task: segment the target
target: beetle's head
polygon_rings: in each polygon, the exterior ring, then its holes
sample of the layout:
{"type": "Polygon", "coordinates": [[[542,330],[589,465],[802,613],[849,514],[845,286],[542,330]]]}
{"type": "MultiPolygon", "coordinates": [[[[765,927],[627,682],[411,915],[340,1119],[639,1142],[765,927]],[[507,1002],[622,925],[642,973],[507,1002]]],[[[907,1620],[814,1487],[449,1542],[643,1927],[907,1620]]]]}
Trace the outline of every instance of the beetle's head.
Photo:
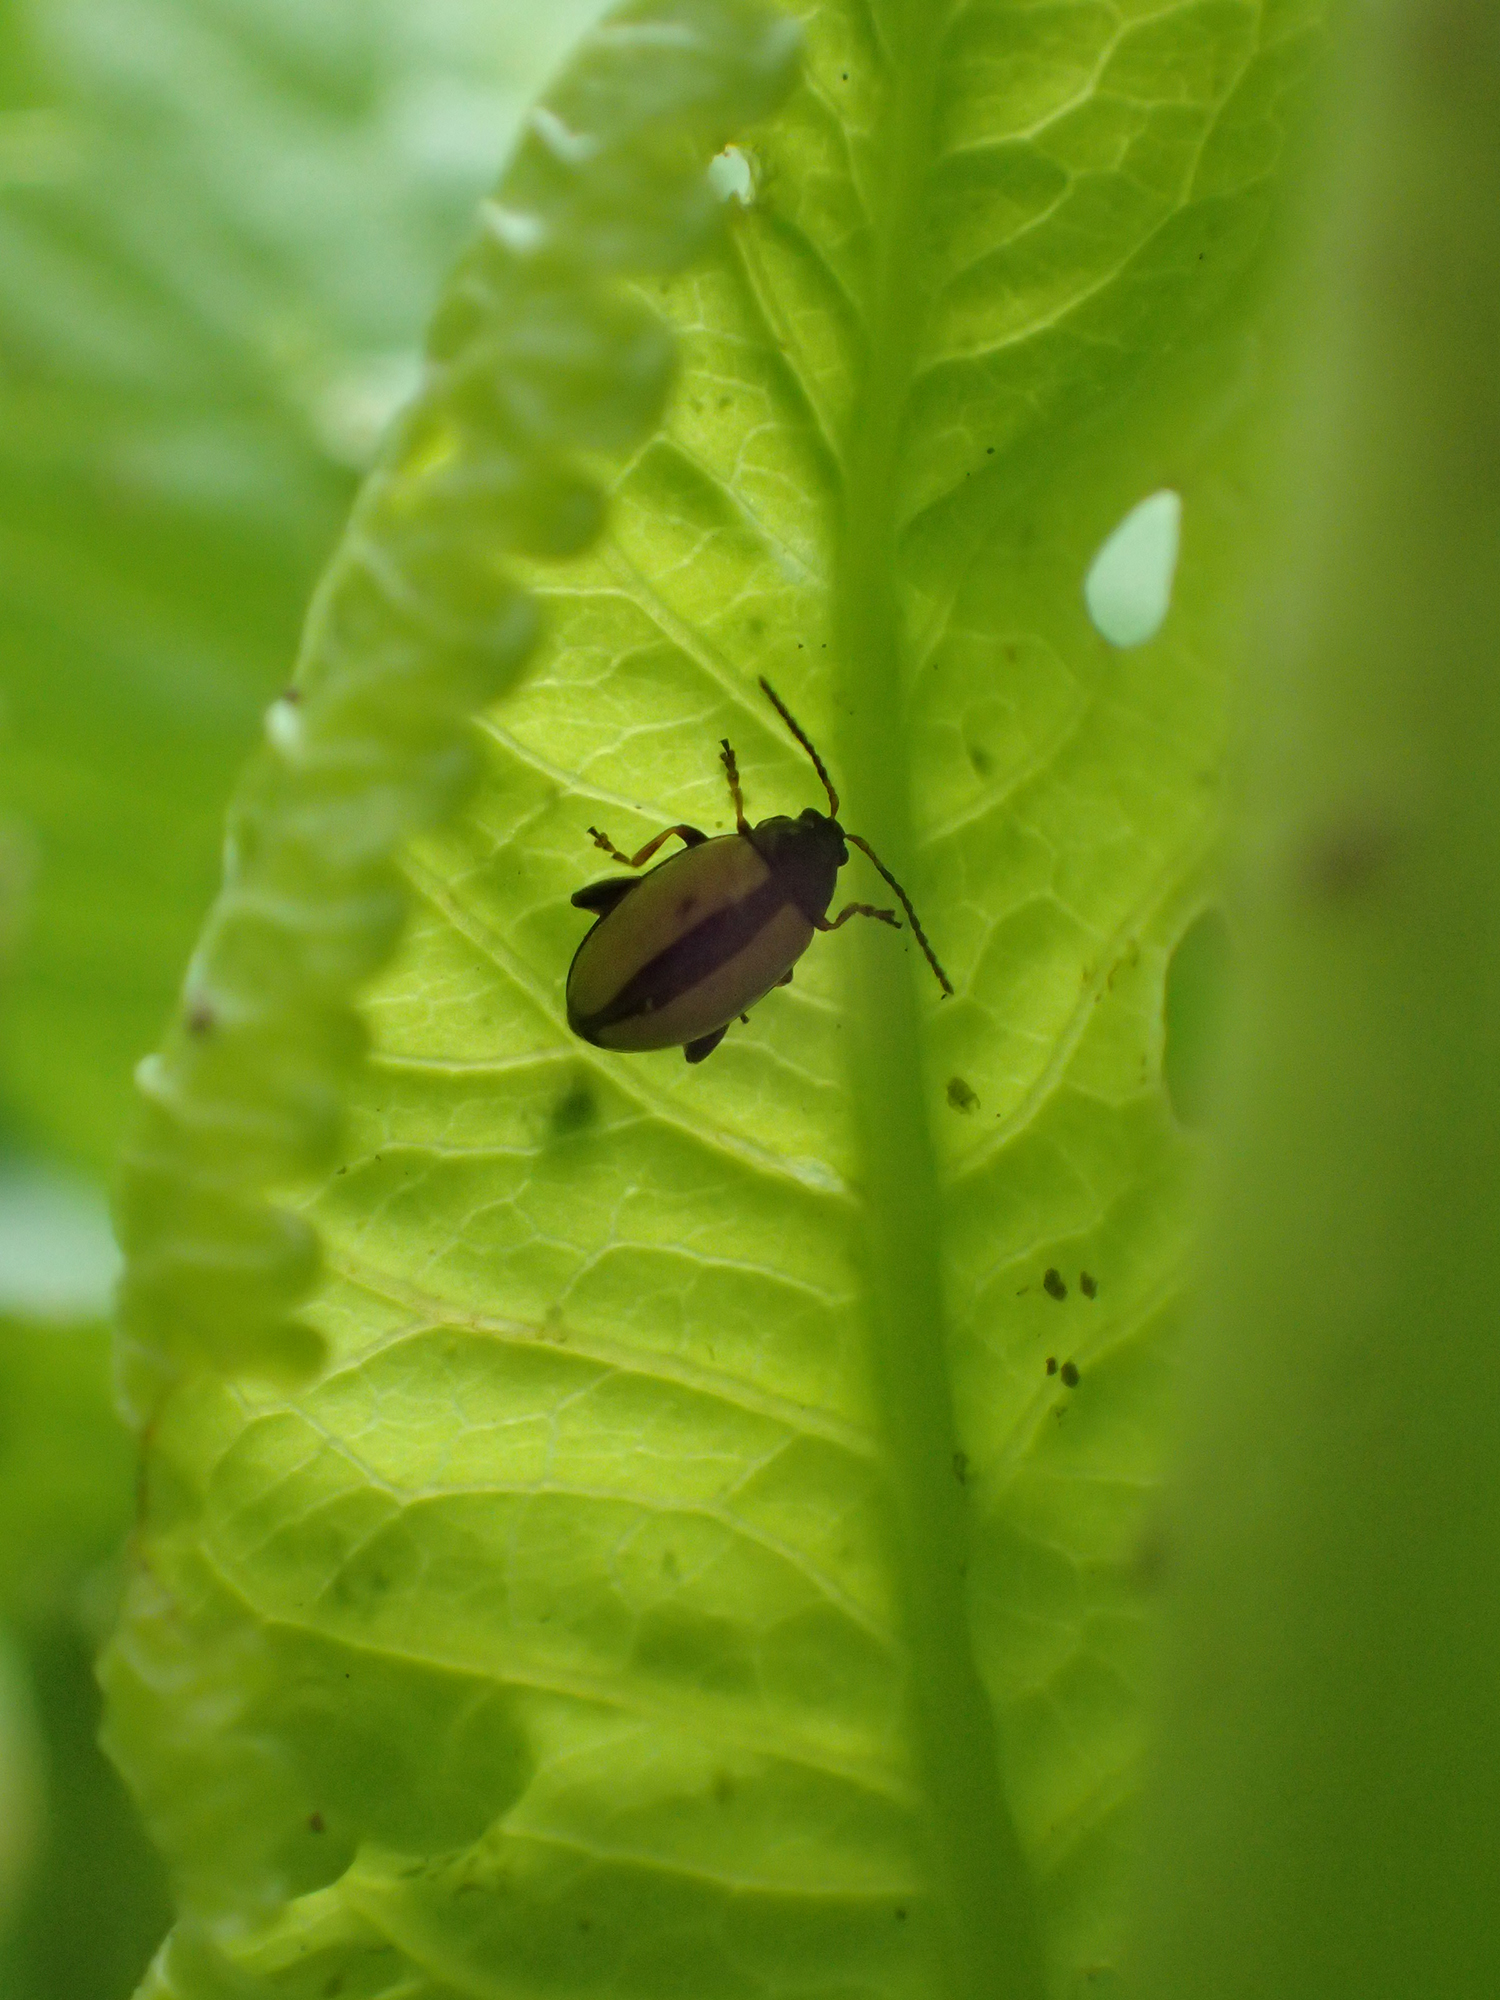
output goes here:
{"type": "Polygon", "coordinates": [[[751,840],[771,870],[784,882],[796,903],[813,919],[821,917],[829,906],[838,870],[849,860],[843,831],[837,820],[809,807],[794,819],[782,815],[762,821],[752,829],[751,840]]]}
{"type": "Polygon", "coordinates": [[[800,813],[795,823],[798,828],[806,830],[803,838],[809,851],[831,860],[836,869],[844,866],[848,860],[848,851],[843,830],[836,818],[822,813],[813,808],[807,808],[800,813]]]}

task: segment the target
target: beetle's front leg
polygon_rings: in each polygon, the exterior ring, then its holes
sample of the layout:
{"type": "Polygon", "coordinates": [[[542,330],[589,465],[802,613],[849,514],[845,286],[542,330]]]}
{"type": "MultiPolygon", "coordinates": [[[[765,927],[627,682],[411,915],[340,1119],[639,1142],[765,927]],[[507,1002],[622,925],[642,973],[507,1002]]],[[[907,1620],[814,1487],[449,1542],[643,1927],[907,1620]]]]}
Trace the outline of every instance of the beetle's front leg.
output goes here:
{"type": "Polygon", "coordinates": [[[900,921],[892,910],[879,908],[861,903],[851,903],[844,908],[834,920],[823,918],[815,920],[815,928],[824,932],[836,930],[852,917],[861,915],[885,922],[892,927],[901,928],[900,921]]]}
{"type": "Polygon", "coordinates": [[[686,848],[705,843],[707,837],[700,829],[684,824],[678,824],[667,828],[647,843],[633,856],[628,856],[619,850],[605,833],[591,825],[588,830],[595,844],[624,866],[638,868],[651,858],[665,842],[675,835],[681,838],[686,848]]]}

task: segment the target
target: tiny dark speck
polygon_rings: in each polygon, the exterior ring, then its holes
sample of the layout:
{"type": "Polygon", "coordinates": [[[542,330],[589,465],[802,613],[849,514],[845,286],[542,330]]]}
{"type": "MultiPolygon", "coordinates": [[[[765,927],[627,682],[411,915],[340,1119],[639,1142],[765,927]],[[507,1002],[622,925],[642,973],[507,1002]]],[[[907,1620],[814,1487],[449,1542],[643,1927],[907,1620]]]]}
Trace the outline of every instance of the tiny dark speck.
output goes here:
{"type": "Polygon", "coordinates": [[[1363,806],[1348,810],[1341,816],[1304,834],[1297,869],[1304,892],[1313,902],[1336,905],[1354,901],[1375,888],[1391,870],[1400,846],[1400,832],[1391,814],[1377,807],[1363,806]]]}
{"type": "Polygon", "coordinates": [[[1047,1375],[1051,1376],[1056,1374],[1058,1369],[1058,1363],[1055,1356],[1047,1356],[1045,1366],[1047,1375]]]}
{"type": "Polygon", "coordinates": [[[315,1811],[308,1816],[307,1825],[310,1832],[317,1834],[322,1834],[326,1828],[322,1813],[315,1811]]]}
{"type": "Polygon", "coordinates": [[[1060,1369],[1060,1379],[1065,1386],[1071,1389],[1077,1387],[1080,1379],[1079,1370],[1072,1361],[1064,1361],[1060,1369]]]}
{"type": "Polygon", "coordinates": [[[192,1005],[186,1015],[186,1025],[190,1033],[196,1036],[206,1035],[216,1024],[216,1017],[213,1008],[205,1002],[199,1001],[192,1005]]]}
{"type": "Polygon", "coordinates": [[[575,1078],[554,1103],[550,1117],[550,1135],[555,1140],[571,1136],[591,1125],[599,1115],[597,1101],[588,1081],[581,1076],[575,1078]]]}
{"type": "Polygon", "coordinates": [[[897,1907],[894,1912],[895,1920],[899,1922],[904,1922],[907,1918],[907,1912],[905,1908],[897,1907]]]}
{"type": "Polygon", "coordinates": [[[591,1928],[590,1921],[585,1917],[580,1916],[577,1921],[578,1930],[582,1933],[588,1933],[591,1928]]]}
{"type": "Polygon", "coordinates": [[[1043,1287],[1054,1300],[1063,1301],[1068,1295],[1068,1287],[1056,1268],[1048,1268],[1043,1277],[1043,1287]]]}
{"type": "Polygon", "coordinates": [[[1085,1297],[1091,1300],[1097,1296],[1097,1282],[1088,1271],[1080,1271],[1079,1278],[1079,1287],[1085,1297]]]}
{"type": "Polygon", "coordinates": [[[952,1463],[955,1476],[961,1486],[966,1484],[968,1473],[969,1461],[966,1453],[957,1450],[953,1455],[952,1463]]]}
{"type": "Polygon", "coordinates": [[[980,1100],[966,1080],[956,1075],[949,1079],[946,1088],[947,1103],[956,1111],[967,1114],[978,1108],[980,1100]]]}

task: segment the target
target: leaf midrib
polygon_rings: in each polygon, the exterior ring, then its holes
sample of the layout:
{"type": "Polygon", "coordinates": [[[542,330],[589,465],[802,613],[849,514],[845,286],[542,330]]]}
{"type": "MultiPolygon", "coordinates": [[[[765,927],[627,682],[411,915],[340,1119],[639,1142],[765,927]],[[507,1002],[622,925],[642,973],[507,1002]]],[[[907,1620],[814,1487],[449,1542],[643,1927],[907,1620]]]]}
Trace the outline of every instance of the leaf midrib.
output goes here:
{"type": "MultiPolygon", "coordinates": [[[[859,1246],[880,1440],[889,1478],[894,1595],[909,1648],[911,1726],[925,1803],[926,1857],[945,1922],[949,1990],[964,2000],[1039,2000],[1045,1988],[1034,1898],[1001,1784],[994,1720],[977,1664],[966,1602],[966,1522],[963,1490],[954,1475],[958,1442],[951,1390],[940,1249],[941,1203],[924,1089],[923,1039],[910,958],[859,939],[850,1011],[851,1081],[864,1195],[864,1242],[859,1246]]],[[[913,852],[904,663],[910,651],[896,585],[904,420],[916,371],[923,302],[916,282],[922,201],[931,164],[939,70],[951,7],[935,19],[929,0],[893,0],[884,13],[887,57],[882,176],[875,186],[866,370],[852,400],[845,449],[844,509],[835,566],[834,617],[852,818],[898,875],[909,877],[913,852]]]]}

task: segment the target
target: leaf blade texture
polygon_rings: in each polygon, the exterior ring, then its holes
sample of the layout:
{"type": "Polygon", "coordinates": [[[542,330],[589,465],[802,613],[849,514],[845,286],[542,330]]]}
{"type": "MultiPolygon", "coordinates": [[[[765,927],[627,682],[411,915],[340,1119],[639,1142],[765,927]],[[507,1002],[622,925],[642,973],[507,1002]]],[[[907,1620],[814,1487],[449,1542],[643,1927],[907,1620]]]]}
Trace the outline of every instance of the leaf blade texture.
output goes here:
{"type": "MultiPolygon", "coordinates": [[[[222,1270],[131,1299],[139,1355],[179,1343],[153,1427],[152,1556],[110,1663],[115,1743],[179,1865],[188,1913],[147,1991],[310,1990],[362,1963],[374,1992],[741,1992],[750,1986],[919,1995],[1085,1991],[1116,1964],[1147,1621],[1133,1566],[1156,1457],[1193,1157],[1161,1089],[1161,990],[1170,949],[1204,900],[1235,574],[1232,471],[1249,414],[1250,267],[1308,15],[1205,6],[1168,19],[969,8],[808,10],[800,79],[782,106],[729,102],[722,77],[790,54],[777,26],[708,6],[612,16],[546,102],[436,320],[434,388],[357,517],[311,622],[303,696],[275,732],[364,760],[310,846],[375,868],[364,903],[313,886],[342,919],[326,992],[376,973],[346,1122],[289,1122],[248,1169],[270,1184],[317,1156],[332,1168],[272,1249],[226,1230],[273,1278],[221,1320],[222,1270]],[[629,849],[665,823],[730,824],[715,743],[733,740],[755,817],[807,804],[813,775],[754,687],[772,678],[832,762],[848,817],[905,880],[960,990],[942,1002],[906,934],[840,932],[706,1062],[605,1056],[567,1039],[561,997],[594,822],[629,849]],[[1118,654],[1087,623],[1082,579],[1110,528],[1168,477],[1186,491],[1183,568],[1161,638],[1118,654]],[[418,679],[456,655],[441,735],[358,676],[392,604],[418,679]],[[329,1365],[301,1392],[223,1384],[191,1364],[266,1362],[266,1325],[305,1327],[329,1365]],[[466,738],[455,722],[533,643],[515,588],[546,614],[528,673],[466,738]],[[720,223],[706,153],[729,139],[740,153],[720,223]],[[463,802],[432,754],[477,741],[463,802]],[[649,312],[677,333],[672,397],[649,312]],[[525,264],[525,311],[495,279],[525,264]]],[[[291,820],[275,741],[244,823],[279,839],[291,820]]],[[[176,1227],[198,1162],[159,1200],[146,1147],[138,1228],[176,1227]]],[[[184,1041],[162,1068],[182,1083],[191,1110],[201,1062],[184,1041]]],[[[303,1039],[320,1082],[343,1050],[303,1039]]]]}

